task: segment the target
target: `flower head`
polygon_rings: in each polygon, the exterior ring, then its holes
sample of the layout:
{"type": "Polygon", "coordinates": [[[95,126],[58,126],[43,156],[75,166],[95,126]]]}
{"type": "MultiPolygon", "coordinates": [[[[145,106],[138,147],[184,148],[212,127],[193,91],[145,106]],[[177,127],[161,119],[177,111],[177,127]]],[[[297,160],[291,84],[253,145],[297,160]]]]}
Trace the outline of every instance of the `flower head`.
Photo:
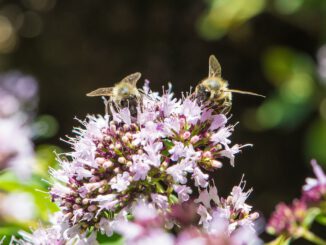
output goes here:
{"type": "Polygon", "coordinates": [[[298,229],[301,225],[306,215],[307,210],[307,206],[304,201],[300,200],[294,200],[292,205],[287,205],[283,203],[278,204],[268,223],[267,228],[267,232],[278,235],[283,234],[290,236],[295,236],[298,229]]]}
{"type": "Polygon", "coordinates": [[[0,75],[0,170],[7,169],[14,171],[17,176],[25,180],[30,176],[33,164],[34,164],[34,155],[33,144],[31,140],[32,135],[31,128],[29,124],[29,120],[33,114],[34,111],[37,104],[37,83],[33,77],[24,75],[18,72],[11,72],[0,75]]]}
{"type": "Polygon", "coordinates": [[[302,199],[309,203],[315,203],[326,199],[326,175],[323,171],[321,167],[319,166],[315,160],[312,160],[311,163],[314,172],[316,176],[316,178],[307,178],[306,181],[306,185],[304,185],[303,190],[302,199]]]}
{"type": "Polygon", "coordinates": [[[96,237],[96,233],[92,233],[86,237],[86,234],[82,235],[77,232],[78,231],[75,227],[69,228],[68,227],[67,223],[61,221],[63,217],[61,213],[59,212],[53,215],[51,219],[51,226],[43,227],[41,224],[38,229],[34,230],[30,233],[23,231],[18,232],[22,238],[21,239],[17,239],[13,237],[10,244],[23,245],[65,245],[74,244],[87,245],[85,244],[97,245],[96,237]]]}
{"type": "Polygon", "coordinates": [[[254,225],[254,221],[259,217],[258,213],[250,213],[252,207],[246,204],[245,202],[252,190],[244,192],[244,183],[242,180],[238,186],[233,187],[231,194],[225,199],[218,196],[217,189],[214,185],[210,186],[206,189],[201,191],[199,197],[194,201],[199,204],[198,211],[197,211],[200,216],[200,224],[202,224],[204,229],[209,233],[213,232],[214,233],[216,229],[216,222],[222,220],[227,224],[228,228],[228,233],[231,234],[239,227],[247,227],[253,229],[254,225]]]}
{"type": "Polygon", "coordinates": [[[59,205],[65,216],[65,220],[72,226],[77,224],[86,229],[92,227],[99,230],[109,229],[118,217],[123,218],[126,214],[131,212],[136,203],[145,201],[151,203],[161,212],[167,212],[173,203],[187,201],[192,193],[191,188],[193,182],[195,186],[204,188],[208,186],[209,174],[222,166],[221,162],[224,157],[229,158],[233,165],[234,155],[240,151],[234,149],[229,138],[234,127],[226,126],[227,120],[225,116],[216,114],[211,110],[199,105],[191,97],[178,100],[173,98],[171,94],[165,92],[161,97],[156,93],[152,93],[148,87],[143,89],[147,93],[138,109],[137,117],[131,117],[128,107],[121,109],[111,106],[112,116],[88,116],[87,120],[83,121],[84,128],[74,129],[77,136],[69,141],[72,145],[73,151],[67,155],[71,160],[65,158],[57,157],[62,167],[58,170],[52,170],[52,176],[59,180],[52,188],[51,193],[52,197],[59,205]]]}
{"type": "Polygon", "coordinates": [[[140,205],[134,210],[141,214],[141,215],[134,214],[135,219],[131,222],[124,221],[116,223],[115,231],[123,236],[127,245],[143,244],[148,244],[154,241],[160,244],[176,245],[187,244],[192,244],[213,245],[211,244],[223,245],[230,244],[230,245],[253,244],[262,244],[255,231],[247,226],[244,226],[235,230],[232,234],[229,234],[228,229],[228,222],[224,219],[220,218],[213,221],[214,230],[209,231],[198,225],[198,220],[193,216],[197,214],[194,209],[197,205],[192,202],[188,202],[187,205],[182,204],[178,204],[173,207],[173,212],[167,215],[161,215],[148,205],[140,205]],[[178,228],[172,231],[169,224],[172,220],[178,224],[178,228]]]}

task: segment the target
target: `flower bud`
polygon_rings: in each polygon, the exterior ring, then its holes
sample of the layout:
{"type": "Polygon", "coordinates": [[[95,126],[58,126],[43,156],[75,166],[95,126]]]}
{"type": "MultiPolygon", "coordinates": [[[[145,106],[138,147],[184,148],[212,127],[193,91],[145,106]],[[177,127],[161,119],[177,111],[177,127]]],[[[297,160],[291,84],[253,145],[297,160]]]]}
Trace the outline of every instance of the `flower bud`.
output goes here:
{"type": "Polygon", "coordinates": [[[82,201],[82,204],[85,205],[89,204],[89,199],[88,198],[84,198],[82,201]]]}
{"type": "Polygon", "coordinates": [[[203,157],[206,158],[212,158],[212,155],[210,151],[206,151],[203,153],[203,157]]]}
{"type": "Polygon", "coordinates": [[[192,134],[188,131],[186,131],[185,133],[184,131],[183,137],[184,139],[188,139],[191,135],[192,134]]]}
{"type": "Polygon", "coordinates": [[[130,140],[129,139],[125,134],[124,137],[123,135],[121,139],[122,141],[122,142],[126,143],[130,140]]]}
{"type": "Polygon", "coordinates": [[[124,164],[126,163],[126,158],[122,157],[119,157],[118,160],[119,163],[124,164]]]}
{"type": "Polygon", "coordinates": [[[95,159],[96,163],[101,165],[105,162],[105,158],[101,157],[98,157],[95,159]]]}
{"type": "Polygon", "coordinates": [[[86,209],[90,212],[93,212],[97,210],[97,209],[96,205],[91,205],[86,209]]]}
{"type": "Polygon", "coordinates": [[[200,138],[198,135],[196,135],[192,137],[190,141],[191,144],[194,144],[198,142],[200,138]]]}
{"type": "Polygon", "coordinates": [[[224,165],[219,161],[215,160],[212,160],[211,163],[212,167],[215,168],[220,168],[224,165]]]}
{"type": "Polygon", "coordinates": [[[105,168],[109,168],[113,166],[113,164],[110,160],[106,160],[103,164],[104,169],[105,168]]]}

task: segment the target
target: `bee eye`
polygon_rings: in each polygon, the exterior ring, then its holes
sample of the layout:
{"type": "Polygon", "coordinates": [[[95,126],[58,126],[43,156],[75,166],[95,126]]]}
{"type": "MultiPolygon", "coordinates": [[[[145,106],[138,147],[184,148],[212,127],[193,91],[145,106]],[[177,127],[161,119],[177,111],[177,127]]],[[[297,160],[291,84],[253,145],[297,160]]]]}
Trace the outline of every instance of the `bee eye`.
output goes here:
{"type": "Polygon", "coordinates": [[[204,92],[206,97],[209,98],[211,95],[211,91],[206,89],[204,92]]]}

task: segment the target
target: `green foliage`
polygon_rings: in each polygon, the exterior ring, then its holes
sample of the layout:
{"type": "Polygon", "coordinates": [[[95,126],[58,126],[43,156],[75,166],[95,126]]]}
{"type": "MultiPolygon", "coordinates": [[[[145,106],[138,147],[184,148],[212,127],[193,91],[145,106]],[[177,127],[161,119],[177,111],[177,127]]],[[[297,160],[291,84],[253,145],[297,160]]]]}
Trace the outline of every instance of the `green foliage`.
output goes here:
{"type": "Polygon", "coordinates": [[[48,145],[42,145],[37,148],[37,162],[32,177],[26,181],[22,181],[13,173],[9,171],[3,171],[0,175],[0,192],[5,196],[9,194],[21,193],[25,193],[29,195],[33,198],[35,207],[35,216],[32,220],[22,221],[13,219],[13,217],[6,217],[0,218],[0,237],[4,236],[9,237],[13,235],[17,235],[18,230],[23,230],[30,231],[31,228],[36,228],[40,222],[47,222],[51,214],[58,210],[58,208],[50,199],[48,192],[50,186],[49,182],[50,178],[48,172],[48,167],[54,167],[56,163],[53,151],[60,152],[60,149],[56,147],[48,145]]]}
{"type": "Polygon", "coordinates": [[[120,245],[124,244],[123,238],[119,235],[115,233],[112,236],[108,237],[107,236],[102,234],[98,234],[97,237],[98,242],[102,245],[120,245]]]}
{"type": "Polygon", "coordinates": [[[291,241],[291,238],[287,238],[286,236],[282,235],[280,236],[279,236],[274,240],[268,243],[265,244],[267,245],[289,245],[291,241]]]}

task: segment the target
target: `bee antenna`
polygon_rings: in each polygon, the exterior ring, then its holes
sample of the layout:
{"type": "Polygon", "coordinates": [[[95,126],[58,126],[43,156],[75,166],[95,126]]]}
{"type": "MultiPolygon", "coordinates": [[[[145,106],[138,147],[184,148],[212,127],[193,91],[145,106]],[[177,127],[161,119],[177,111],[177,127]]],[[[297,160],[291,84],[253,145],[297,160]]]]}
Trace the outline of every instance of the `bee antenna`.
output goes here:
{"type": "Polygon", "coordinates": [[[246,94],[250,95],[255,96],[266,98],[266,96],[256,93],[247,91],[240,90],[234,89],[224,89],[223,92],[229,92],[242,94],[246,94]]]}

